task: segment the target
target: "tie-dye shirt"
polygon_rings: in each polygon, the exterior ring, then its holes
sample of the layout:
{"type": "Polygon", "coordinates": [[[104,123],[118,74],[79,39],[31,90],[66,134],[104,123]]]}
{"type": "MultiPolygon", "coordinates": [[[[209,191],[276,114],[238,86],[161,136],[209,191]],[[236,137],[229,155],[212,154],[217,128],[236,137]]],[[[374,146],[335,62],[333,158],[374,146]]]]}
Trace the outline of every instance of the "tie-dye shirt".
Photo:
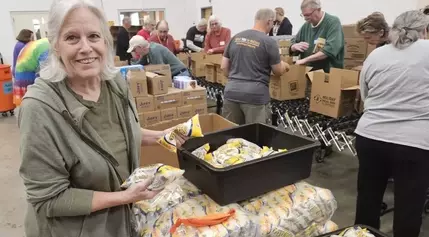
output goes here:
{"type": "Polygon", "coordinates": [[[33,84],[40,70],[40,66],[43,61],[47,58],[49,50],[49,42],[47,38],[43,38],[36,41],[32,41],[27,44],[21,51],[18,57],[16,64],[15,70],[14,93],[14,102],[18,107],[20,104],[22,99],[26,92],[29,85],[33,84]]]}

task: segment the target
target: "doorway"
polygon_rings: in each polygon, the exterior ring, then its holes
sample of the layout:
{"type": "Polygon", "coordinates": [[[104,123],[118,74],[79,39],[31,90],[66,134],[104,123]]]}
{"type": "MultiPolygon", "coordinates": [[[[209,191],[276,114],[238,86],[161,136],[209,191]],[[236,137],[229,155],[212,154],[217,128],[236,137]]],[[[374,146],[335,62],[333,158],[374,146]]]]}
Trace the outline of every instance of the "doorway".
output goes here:
{"type": "Polygon", "coordinates": [[[206,8],[201,8],[201,18],[205,18],[207,21],[209,18],[213,13],[212,7],[204,7],[206,8]]]}
{"type": "Polygon", "coordinates": [[[48,12],[11,12],[11,15],[14,32],[16,37],[22,29],[28,29],[33,31],[34,33],[34,39],[36,40],[47,37],[47,28],[48,16],[48,12]]]}

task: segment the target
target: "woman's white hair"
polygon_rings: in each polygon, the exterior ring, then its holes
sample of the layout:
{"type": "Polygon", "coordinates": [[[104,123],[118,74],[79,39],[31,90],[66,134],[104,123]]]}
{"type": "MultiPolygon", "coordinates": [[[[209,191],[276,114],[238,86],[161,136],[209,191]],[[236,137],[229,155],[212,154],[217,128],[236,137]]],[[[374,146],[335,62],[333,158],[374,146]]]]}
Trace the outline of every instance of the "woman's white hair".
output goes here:
{"type": "Polygon", "coordinates": [[[105,42],[107,50],[103,65],[102,71],[100,76],[102,80],[109,80],[114,78],[118,72],[118,69],[114,67],[113,59],[114,61],[113,41],[106,18],[102,10],[101,10],[90,0],[54,0],[50,8],[48,24],[48,38],[50,45],[49,55],[43,66],[41,67],[40,76],[44,79],[52,81],[60,81],[66,78],[67,74],[64,68],[64,64],[60,58],[56,53],[56,46],[58,42],[65,19],[73,10],[81,8],[86,8],[88,9],[99,18],[101,27],[100,31],[105,42]]]}
{"type": "Polygon", "coordinates": [[[403,49],[409,46],[418,40],[423,38],[425,31],[427,31],[429,23],[429,16],[424,14],[422,11],[414,10],[408,11],[403,13],[395,19],[394,23],[390,32],[389,33],[389,37],[392,45],[399,49],[403,49]]]}

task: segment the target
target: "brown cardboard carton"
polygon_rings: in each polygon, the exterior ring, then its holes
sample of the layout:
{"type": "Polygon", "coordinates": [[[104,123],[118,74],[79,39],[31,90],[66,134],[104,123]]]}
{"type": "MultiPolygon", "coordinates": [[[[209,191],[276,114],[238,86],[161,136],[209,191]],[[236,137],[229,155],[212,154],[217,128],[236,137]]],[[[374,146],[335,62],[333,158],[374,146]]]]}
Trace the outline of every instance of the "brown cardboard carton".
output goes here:
{"type": "Polygon", "coordinates": [[[345,38],[345,53],[344,58],[346,59],[363,60],[366,58],[367,54],[368,45],[364,39],[362,38],[345,38]]]}
{"type": "Polygon", "coordinates": [[[355,24],[351,24],[349,25],[344,25],[342,26],[344,35],[344,38],[361,38],[362,36],[357,33],[356,29],[356,25],[355,24]]]}
{"type": "Polygon", "coordinates": [[[187,67],[188,67],[188,62],[189,64],[188,60],[188,56],[189,57],[187,53],[179,53],[177,56],[180,61],[187,67]]]}
{"type": "Polygon", "coordinates": [[[171,80],[167,76],[151,72],[146,72],[147,81],[148,93],[152,95],[160,95],[165,94],[168,92],[169,84],[171,84],[171,80]]]}
{"type": "Polygon", "coordinates": [[[177,118],[177,108],[174,107],[174,108],[165,109],[160,111],[161,115],[161,121],[165,121],[172,120],[177,118]]]}
{"type": "Polygon", "coordinates": [[[153,111],[155,107],[154,106],[154,97],[151,95],[149,95],[145,97],[137,97],[135,98],[137,110],[140,113],[146,112],[153,111]]]}
{"type": "Polygon", "coordinates": [[[174,88],[168,88],[168,93],[164,95],[160,95],[154,96],[154,100],[155,110],[160,110],[178,107],[183,105],[183,103],[182,90],[174,88]]]}
{"type": "Polygon", "coordinates": [[[127,80],[129,84],[131,92],[134,98],[135,97],[144,97],[148,95],[147,79],[144,71],[128,71],[127,76],[127,80]]]}
{"type": "Polygon", "coordinates": [[[164,75],[169,79],[169,86],[171,86],[172,82],[172,76],[171,72],[170,65],[166,64],[156,64],[152,65],[148,65],[144,66],[144,70],[147,72],[152,72],[157,74],[164,75]]]}
{"type": "Polygon", "coordinates": [[[271,98],[278,100],[289,100],[296,99],[305,98],[305,93],[307,84],[306,73],[306,67],[298,65],[291,65],[289,72],[285,73],[281,77],[272,75],[270,79],[269,89],[271,98]]]}
{"type": "Polygon", "coordinates": [[[310,111],[318,113],[335,118],[351,114],[353,111],[355,102],[356,92],[359,88],[358,83],[358,78],[359,72],[354,70],[349,70],[332,68],[329,74],[319,71],[313,72],[313,77],[310,104],[310,111]]]}
{"type": "Polygon", "coordinates": [[[120,57],[118,56],[114,56],[114,62],[120,61],[120,57]]]}
{"type": "Polygon", "coordinates": [[[279,48],[289,48],[291,45],[292,44],[290,40],[279,40],[278,43],[279,48]]]}
{"type": "MultiPolygon", "coordinates": [[[[161,146],[157,144],[156,145],[142,146],[140,164],[142,166],[148,165],[156,163],[161,163],[179,168],[178,158],[176,153],[171,152],[161,146]]],[[[237,126],[237,125],[216,114],[207,114],[199,116],[200,124],[204,135],[205,134],[229,128],[237,126]]],[[[185,122],[189,119],[192,115],[186,118],[181,118],[163,122],[151,125],[145,128],[152,130],[161,131],[172,127],[185,122]]]]}
{"type": "Polygon", "coordinates": [[[198,105],[193,105],[193,114],[198,114],[202,115],[203,114],[207,114],[208,111],[207,104],[196,104],[198,105]]]}
{"type": "Polygon", "coordinates": [[[114,61],[114,66],[117,67],[127,66],[128,64],[128,62],[126,61],[114,61]]]}
{"type": "Polygon", "coordinates": [[[217,74],[216,73],[216,69],[215,64],[211,63],[207,63],[205,66],[205,71],[206,71],[205,75],[205,79],[206,81],[215,83],[216,82],[216,78],[217,74]]]}
{"type": "Polygon", "coordinates": [[[180,118],[188,118],[192,116],[193,115],[192,110],[193,112],[193,106],[191,105],[187,105],[185,106],[177,107],[177,117],[180,118]]]}
{"type": "Polygon", "coordinates": [[[197,77],[204,77],[205,75],[205,71],[206,55],[204,52],[201,52],[197,53],[191,53],[191,58],[192,62],[191,67],[192,65],[192,70],[193,74],[197,77]]]}
{"type": "Polygon", "coordinates": [[[139,117],[140,123],[142,127],[147,127],[147,126],[161,122],[161,118],[160,111],[151,111],[149,112],[139,113],[139,117]]]}
{"type": "Polygon", "coordinates": [[[208,103],[207,102],[207,93],[205,88],[199,86],[194,89],[186,89],[182,91],[183,103],[183,105],[204,104],[208,103]]]}
{"type": "Polygon", "coordinates": [[[210,55],[206,55],[206,62],[209,63],[220,65],[221,65],[221,63],[223,55],[221,54],[212,54],[210,55]]]}
{"type": "Polygon", "coordinates": [[[344,69],[353,69],[355,68],[363,65],[364,60],[347,59],[345,59],[344,62],[344,69]]]}

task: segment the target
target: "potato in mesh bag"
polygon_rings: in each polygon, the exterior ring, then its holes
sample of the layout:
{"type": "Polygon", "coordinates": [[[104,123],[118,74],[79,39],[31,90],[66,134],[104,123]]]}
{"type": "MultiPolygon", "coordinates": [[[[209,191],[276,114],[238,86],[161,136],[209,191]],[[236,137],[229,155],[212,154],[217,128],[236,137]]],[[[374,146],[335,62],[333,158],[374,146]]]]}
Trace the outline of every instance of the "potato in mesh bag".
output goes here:
{"type": "Polygon", "coordinates": [[[360,227],[350,227],[341,232],[339,235],[333,235],[330,237],[375,237],[370,231],[364,228],[360,227]]]}
{"type": "Polygon", "coordinates": [[[129,188],[133,184],[144,181],[152,179],[152,183],[148,186],[148,190],[156,191],[164,189],[166,185],[171,183],[183,175],[184,171],[180,169],[170,166],[162,164],[155,164],[148,166],[137,168],[127,179],[121,186],[123,188],[129,188]]]}
{"type": "Polygon", "coordinates": [[[186,237],[190,236],[195,237],[204,237],[208,236],[217,237],[240,237],[244,236],[249,237],[259,237],[258,232],[259,234],[257,217],[246,212],[237,204],[232,204],[225,206],[220,206],[206,195],[201,195],[194,198],[190,199],[168,211],[163,213],[152,225],[146,225],[140,232],[140,236],[145,237],[161,236],[170,237],[186,237]],[[179,219],[196,218],[218,213],[227,213],[233,209],[235,211],[234,215],[221,224],[211,225],[212,226],[206,225],[202,222],[200,227],[184,225],[179,226],[173,233],[170,233],[171,229],[179,219]]]}
{"type": "Polygon", "coordinates": [[[263,147],[260,153],[262,157],[265,157],[271,155],[277,154],[283,152],[287,152],[287,149],[281,149],[275,150],[271,147],[263,146],[263,147]]]}
{"type": "Polygon", "coordinates": [[[196,149],[192,152],[192,154],[201,159],[204,159],[205,155],[207,154],[210,149],[210,145],[211,144],[207,143],[202,146],[196,149]]]}
{"type": "Polygon", "coordinates": [[[203,135],[199,120],[199,114],[197,114],[194,116],[186,122],[178,125],[174,128],[174,130],[168,133],[161,138],[157,141],[159,144],[167,149],[172,152],[177,152],[176,136],[179,134],[186,137],[203,137],[203,135]]]}
{"type": "Polygon", "coordinates": [[[247,147],[253,151],[253,153],[260,153],[262,149],[261,147],[253,143],[241,138],[231,138],[233,139],[228,139],[227,144],[232,143],[237,143],[241,146],[238,147],[247,147]]]}

